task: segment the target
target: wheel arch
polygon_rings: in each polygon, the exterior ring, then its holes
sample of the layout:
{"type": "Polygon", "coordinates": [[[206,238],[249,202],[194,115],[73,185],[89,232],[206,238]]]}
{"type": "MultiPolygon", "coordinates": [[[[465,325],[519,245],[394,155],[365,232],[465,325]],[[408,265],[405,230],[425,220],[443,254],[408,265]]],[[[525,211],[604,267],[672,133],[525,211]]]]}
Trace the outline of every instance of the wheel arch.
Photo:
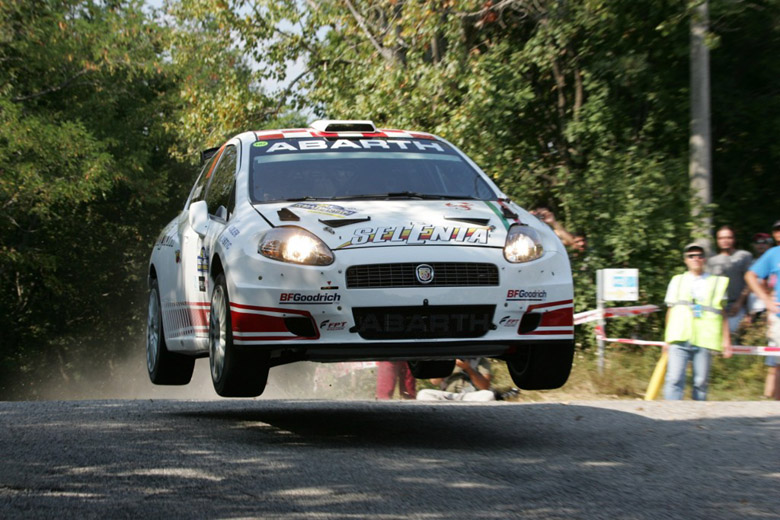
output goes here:
{"type": "Polygon", "coordinates": [[[211,261],[210,272],[210,277],[213,283],[216,279],[219,274],[224,274],[225,272],[221,258],[218,253],[215,253],[211,261]]]}

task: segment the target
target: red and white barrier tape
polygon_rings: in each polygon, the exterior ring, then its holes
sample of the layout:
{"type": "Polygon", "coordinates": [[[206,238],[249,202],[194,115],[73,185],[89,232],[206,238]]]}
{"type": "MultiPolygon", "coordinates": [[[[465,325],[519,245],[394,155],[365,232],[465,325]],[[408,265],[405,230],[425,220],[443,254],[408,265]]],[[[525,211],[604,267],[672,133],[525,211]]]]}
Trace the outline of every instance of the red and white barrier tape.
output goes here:
{"type": "Polygon", "coordinates": [[[748,346],[737,345],[732,346],[733,354],[749,355],[772,356],[780,356],[780,347],[766,346],[748,346]]]}
{"type": "MultiPolygon", "coordinates": [[[[626,316],[632,316],[651,313],[661,310],[657,305],[643,305],[641,306],[620,307],[612,308],[607,308],[603,309],[603,318],[610,318],[626,316]]],[[[574,324],[576,325],[593,321],[597,321],[599,318],[599,310],[591,310],[578,313],[574,315],[574,324]]]]}
{"type": "MultiPolygon", "coordinates": [[[[780,356],[780,347],[774,346],[751,346],[736,345],[732,346],[733,354],[738,355],[780,356]]],[[[666,342],[638,340],[636,339],[614,338],[606,338],[602,327],[596,327],[595,331],[597,339],[610,343],[632,344],[646,346],[665,346],[666,342]]]]}

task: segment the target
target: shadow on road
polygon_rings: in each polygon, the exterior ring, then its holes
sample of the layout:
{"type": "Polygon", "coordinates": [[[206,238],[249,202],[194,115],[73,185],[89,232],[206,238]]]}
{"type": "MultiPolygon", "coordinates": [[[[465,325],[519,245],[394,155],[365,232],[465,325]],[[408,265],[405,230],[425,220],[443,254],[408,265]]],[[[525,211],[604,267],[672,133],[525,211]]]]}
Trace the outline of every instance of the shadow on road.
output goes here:
{"type": "Polygon", "coordinates": [[[632,410],[615,410],[587,404],[432,404],[411,402],[227,401],[206,402],[148,401],[59,403],[0,403],[0,517],[23,517],[31,511],[46,517],[70,507],[75,514],[90,516],[138,516],[165,511],[168,517],[379,518],[602,518],[777,518],[776,488],[780,479],[780,411],[719,416],[685,402],[665,413],[658,402],[650,415],[637,403],[632,410]]]}

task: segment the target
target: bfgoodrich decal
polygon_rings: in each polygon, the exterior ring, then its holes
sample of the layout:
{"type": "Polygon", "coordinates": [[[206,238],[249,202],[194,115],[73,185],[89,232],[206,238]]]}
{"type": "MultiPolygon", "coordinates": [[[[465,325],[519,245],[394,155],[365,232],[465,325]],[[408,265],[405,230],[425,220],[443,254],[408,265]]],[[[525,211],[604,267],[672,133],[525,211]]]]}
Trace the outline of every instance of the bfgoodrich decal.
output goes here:
{"type": "Polygon", "coordinates": [[[331,304],[340,302],[341,297],[339,293],[320,293],[314,294],[292,293],[281,293],[279,304],[331,304]]]}
{"type": "Polygon", "coordinates": [[[547,298],[547,292],[544,290],[527,290],[521,289],[519,290],[508,290],[507,293],[506,301],[545,301],[547,298]]]}

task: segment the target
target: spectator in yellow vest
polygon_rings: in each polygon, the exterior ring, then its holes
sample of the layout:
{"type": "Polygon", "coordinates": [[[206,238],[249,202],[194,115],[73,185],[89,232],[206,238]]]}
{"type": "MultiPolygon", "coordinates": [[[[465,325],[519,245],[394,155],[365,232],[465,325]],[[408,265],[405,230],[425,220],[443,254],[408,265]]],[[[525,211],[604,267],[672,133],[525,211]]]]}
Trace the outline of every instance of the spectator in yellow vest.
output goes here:
{"type": "Polygon", "coordinates": [[[704,273],[704,249],[696,244],[688,244],[684,249],[684,261],[688,271],[684,274],[674,276],[669,284],[665,300],[668,306],[666,318],[665,347],[669,356],[664,391],[666,400],[681,400],[684,393],[687,363],[691,361],[693,372],[693,391],[692,396],[694,400],[706,400],[712,352],[721,352],[727,358],[732,356],[730,333],[724,304],[727,297],[728,278],[704,273]]]}

